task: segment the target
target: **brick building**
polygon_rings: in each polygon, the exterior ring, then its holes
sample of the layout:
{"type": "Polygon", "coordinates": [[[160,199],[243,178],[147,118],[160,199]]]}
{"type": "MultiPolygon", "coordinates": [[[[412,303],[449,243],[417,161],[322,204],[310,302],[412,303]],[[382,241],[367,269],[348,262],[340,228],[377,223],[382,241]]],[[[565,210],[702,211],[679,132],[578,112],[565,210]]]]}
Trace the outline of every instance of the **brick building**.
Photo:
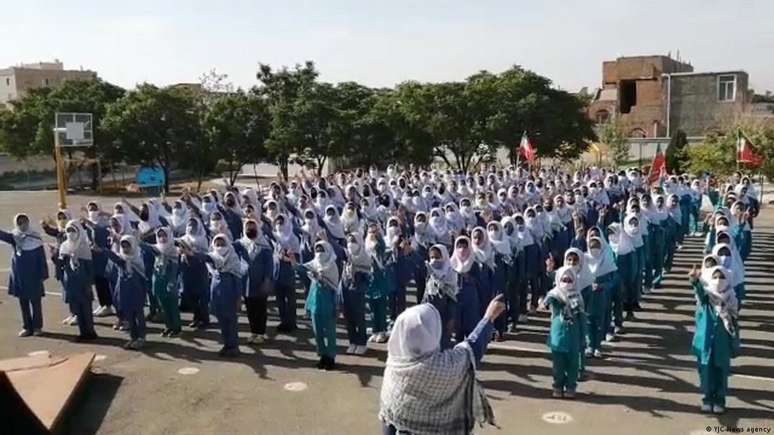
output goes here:
{"type": "Polygon", "coordinates": [[[45,87],[55,87],[67,80],[89,80],[98,78],[96,72],[87,70],[65,70],[62,62],[57,60],[53,62],[42,62],[31,64],[23,64],[3,69],[0,69],[0,108],[6,106],[9,101],[17,100],[23,98],[27,91],[31,89],[45,87]]]}

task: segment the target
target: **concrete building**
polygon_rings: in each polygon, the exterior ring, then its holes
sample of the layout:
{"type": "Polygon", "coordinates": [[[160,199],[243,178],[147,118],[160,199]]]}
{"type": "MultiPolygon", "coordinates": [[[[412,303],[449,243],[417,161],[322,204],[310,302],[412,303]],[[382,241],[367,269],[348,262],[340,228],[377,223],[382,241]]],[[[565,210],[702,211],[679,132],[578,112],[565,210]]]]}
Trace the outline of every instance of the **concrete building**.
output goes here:
{"type": "Polygon", "coordinates": [[[7,106],[9,101],[17,100],[23,98],[27,91],[31,89],[45,87],[55,87],[67,80],[89,80],[98,78],[96,72],[87,70],[65,70],[62,61],[55,60],[54,62],[42,62],[31,64],[21,64],[17,66],[13,66],[0,70],[0,108],[7,106]]]}

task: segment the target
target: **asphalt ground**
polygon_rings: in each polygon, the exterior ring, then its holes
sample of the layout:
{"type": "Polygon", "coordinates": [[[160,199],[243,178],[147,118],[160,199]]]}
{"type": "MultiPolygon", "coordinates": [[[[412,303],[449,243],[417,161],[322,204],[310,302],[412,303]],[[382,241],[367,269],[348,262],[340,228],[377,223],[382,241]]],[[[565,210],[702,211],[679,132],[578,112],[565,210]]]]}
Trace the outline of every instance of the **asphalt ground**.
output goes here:
{"type": "MultiPolygon", "coordinates": [[[[383,345],[373,345],[366,356],[339,355],[337,372],[322,372],[313,367],[317,361],[310,323],[303,319],[300,330],[292,336],[275,335],[276,309],[269,314],[269,342],[261,345],[241,345],[242,357],[228,361],[218,357],[218,330],[193,331],[186,328],[179,338],[161,338],[162,324],[149,324],[147,346],[140,352],[123,350],[128,336],[111,328],[114,318],[96,319],[99,340],[88,344],[73,343],[78,327],[62,325],[60,321],[68,314],[55,279],[46,282],[43,337],[17,338],[21,320],[16,299],[8,296],[6,287],[0,287],[0,358],[18,357],[40,350],[62,355],[91,350],[99,355],[76,404],[71,408],[66,430],[74,434],[379,434],[378,399],[386,353],[383,345]]],[[[626,325],[626,334],[606,348],[606,358],[588,361],[588,380],[579,384],[578,397],[573,401],[551,398],[551,361],[546,345],[548,314],[543,311],[504,342],[490,344],[480,375],[492,403],[499,427],[480,430],[484,434],[685,434],[718,433],[732,429],[769,431],[774,427],[774,211],[766,208],[756,223],[753,252],[747,264],[747,298],[741,312],[742,355],[733,361],[727,413],[721,416],[701,415],[696,363],[690,349],[693,330],[694,300],[686,275],[692,264],[700,262],[701,239],[691,237],[677,255],[675,266],[660,289],[644,298],[644,311],[626,325]]],[[[22,210],[33,216],[33,221],[56,212],[56,192],[0,192],[0,226],[9,230],[14,213],[22,210]]],[[[0,286],[6,286],[11,249],[0,247],[0,286]]],[[[341,322],[338,330],[340,354],[347,348],[346,332],[341,322]]],[[[242,341],[249,335],[246,316],[240,315],[240,334],[242,341]]],[[[90,197],[73,196],[71,209],[79,209],[90,197]]],[[[103,207],[109,208],[115,200],[102,198],[103,207]]],[[[299,314],[303,308],[299,294],[299,314]]]]}

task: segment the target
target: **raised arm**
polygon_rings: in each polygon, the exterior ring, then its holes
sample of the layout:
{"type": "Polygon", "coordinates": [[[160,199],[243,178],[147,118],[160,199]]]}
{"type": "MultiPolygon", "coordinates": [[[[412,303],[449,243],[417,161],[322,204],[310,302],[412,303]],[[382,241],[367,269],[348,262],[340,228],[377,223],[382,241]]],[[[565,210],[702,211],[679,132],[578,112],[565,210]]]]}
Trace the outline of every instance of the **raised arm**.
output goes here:
{"type": "Polygon", "coordinates": [[[494,331],[494,321],[505,311],[504,296],[499,295],[492,300],[487,308],[484,316],[471,333],[466,337],[465,342],[471,346],[476,360],[477,367],[486,351],[486,349],[494,331]]]}
{"type": "Polygon", "coordinates": [[[0,241],[6,242],[7,243],[13,246],[15,246],[15,242],[12,234],[1,229],[0,230],[0,241]]]}

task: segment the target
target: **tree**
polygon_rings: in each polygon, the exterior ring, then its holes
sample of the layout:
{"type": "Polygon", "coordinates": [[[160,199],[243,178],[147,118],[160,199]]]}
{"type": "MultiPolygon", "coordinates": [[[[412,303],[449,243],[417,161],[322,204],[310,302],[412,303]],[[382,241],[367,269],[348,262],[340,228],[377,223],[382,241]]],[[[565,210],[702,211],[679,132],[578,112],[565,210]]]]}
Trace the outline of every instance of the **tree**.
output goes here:
{"type": "MultiPolygon", "coordinates": [[[[687,149],[686,153],[689,164],[687,168],[692,174],[711,173],[720,176],[729,175],[736,169],[735,148],[735,142],[729,139],[724,135],[719,135],[715,133],[711,133],[705,137],[705,141],[701,144],[695,145],[687,149]]],[[[668,163],[667,168],[671,170],[668,163]]]]}
{"type": "Polygon", "coordinates": [[[299,124],[296,117],[296,104],[301,95],[314,85],[319,74],[316,69],[313,62],[308,61],[303,65],[298,64],[291,70],[285,67],[275,71],[268,65],[260,63],[256,76],[260,84],[250,91],[266,100],[271,118],[271,131],[266,144],[269,152],[280,168],[281,175],[286,180],[288,176],[288,167],[291,151],[297,149],[299,144],[304,141],[303,132],[299,130],[299,124]]]}
{"type": "MultiPolygon", "coordinates": [[[[5,139],[2,149],[17,158],[22,159],[37,155],[47,155],[54,159],[54,141],[53,130],[56,112],[84,112],[93,114],[92,122],[94,146],[83,150],[87,157],[104,161],[113,161],[116,156],[113,141],[100,127],[108,105],[122,97],[125,92],[122,88],[101,80],[69,80],[54,88],[40,88],[30,90],[21,100],[11,102],[13,110],[5,113],[0,121],[0,128],[5,139]]],[[[98,183],[96,167],[92,168],[92,187],[96,188],[98,183]]]]}
{"type": "MultiPolygon", "coordinates": [[[[774,176],[774,126],[764,120],[758,120],[751,118],[732,120],[719,131],[712,131],[707,133],[704,143],[687,148],[687,160],[690,162],[688,168],[692,173],[697,174],[705,171],[718,175],[728,175],[737,170],[736,151],[739,131],[743,133],[748,140],[753,144],[755,152],[764,158],[763,165],[759,168],[755,169],[771,180],[774,176]]],[[[741,170],[749,170],[742,165],[741,170]]]]}
{"type": "Polygon", "coordinates": [[[628,162],[630,157],[629,152],[629,147],[624,127],[620,121],[614,120],[603,125],[598,133],[599,141],[607,147],[610,159],[615,166],[619,167],[628,162]]]}
{"type": "Polygon", "coordinates": [[[199,125],[199,117],[195,99],[191,91],[181,88],[161,88],[148,84],[143,84],[109,106],[102,126],[106,132],[116,138],[115,142],[126,162],[147,165],[157,165],[163,170],[165,177],[165,191],[169,192],[169,178],[172,165],[198,141],[202,140],[199,125]]]}
{"type": "Polygon", "coordinates": [[[264,160],[268,156],[264,144],[269,133],[270,121],[267,108],[264,101],[256,95],[246,94],[241,89],[219,99],[215,100],[204,115],[202,125],[207,141],[211,144],[216,156],[223,161],[225,166],[229,185],[234,185],[243,165],[264,160]]]}
{"type": "Polygon", "coordinates": [[[686,133],[681,130],[677,130],[671,138],[665,153],[666,164],[667,170],[673,173],[683,173],[687,168],[689,162],[686,148],[688,144],[686,133]]]}

